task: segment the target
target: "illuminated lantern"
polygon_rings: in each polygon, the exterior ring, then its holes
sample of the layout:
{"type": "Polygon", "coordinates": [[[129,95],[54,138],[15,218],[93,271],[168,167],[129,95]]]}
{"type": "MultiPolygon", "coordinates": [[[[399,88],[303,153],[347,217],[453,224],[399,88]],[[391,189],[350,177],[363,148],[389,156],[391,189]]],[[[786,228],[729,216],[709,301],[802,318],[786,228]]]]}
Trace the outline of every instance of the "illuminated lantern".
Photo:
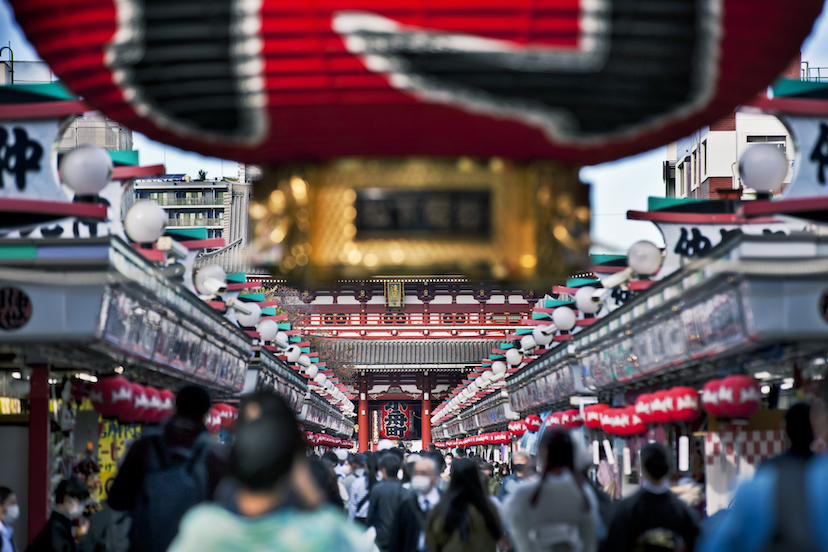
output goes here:
{"type": "Polygon", "coordinates": [[[651,404],[651,416],[652,423],[670,423],[672,420],[672,414],[674,410],[673,398],[668,395],[668,391],[665,390],[656,392],[652,395],[651,404]]]}
{"type": "Polygon", "coordinates": [[[728,0],[696,2],[661,0],[645,11],[633,3],[609,1],[596,10],[591,2],[568,1],[520,5],[513,2],[461,3],[430,1],[360,3],[337,0],[312,5],[276,0],[260,0],[237,14],[231,0],[216,4],[224,13],[210,9],[188,10],[185,18],[178,13],[190,2],[171,0],[156,11],[137,0],[70,2],[63,0],[10,0],[14,14],[31,43],[63,83],[96,110],[151,139],[210,156],[250,163],[360,155],[502,156],[526,159],[559,158],[578,164],[592,164],[646,151],[687,135],[725,115],[763,90],[794,58],[823,6],[823,0],[728,0]],[[664,40],[664,28],[670,28],[670,48],[650,47],[664,40]]]}
{"type": "Polygon", "coordinates": [[[143,420],[146,412],[150,406],[150,399],[144,387],[136,383],[133,383],[133,396],[131,408],[125,408],[119,416],[119,421],[126,423],[135,423],[143,420]]]}
{"type": "Polygon", "coordinates": [[[575,409],[570,409],[562,412],[560,417],[561,421],[561,425],[565,428],[570,429],[574,429],[582,426],[583,422],[581,418],[579,410],[575,409]]]}
{"type": "Polygon", "coordinates": [[[701,398],[705,410],[711,415],[718,417],[722,416],[723,412],[720,406],[719,392],[722,381],[720,380],[711,380],[703,386],[701,398]]]}
{"type": "Polygon", "coordinates": [[[637,436],[645,434],[648,430],[647,426],[636,412],[636,406],[627,406],[624,410],[629,420],[629,424],[626,429],[625,435],[630,436],[637,436]]]}
{"type": "Polygon", "coordinates": [[[513,435],[517,437],[521,437],[526,433],[527,429],[525,422],[523,420],[514,421],[509,423],[509,432],[513,435]]]}
{"type": "Polygon", "coordinates": [[[534,414],[526,417],[525,421],[528,431],[534,433],[540,429],[542,425],[542,421],[540,417],[534,414]]]}
{"type": "Polygon", "coordinates": [[[652,405],[653,395],[648,393],[637,396],[635,404],[636,413],[645,424],[654,423],[651,410],[652,405]]]}
{"type": "Polygon", "coordinates": [[[584,407],[584,414],[585,417],[584,422],[587,427],[593,429],[601,429],[601,413],[609,408],[609,406],[605,404],[595,404],[584,407]]]}
{"type": "Polygon", "coordinates": [[[722,412],[722,417],[728,418],[749,419],[759,408],[762,397],[758,383],[754,378],[746,375],[734,375],[723,379],[719,388],[719,405],[722,412]]]}
{"type": "Polygon", "coordinates": [[[701,407],[699,394],[695,389],[688,387],[675,387],[668,391],[668,396],[673,400],[673,410],[671,414],[671,421],[676,422],[690,422],[695,420],[701,415],[701,407]]]}
{"type": "Polygon", "coordinates": [[[156,423],[160,420],[163,413],[161,410],[162,404],[161,396],[158,390],[149,386],[145,386],[144,389],[149,400],[149,405],[144,414],[142,421],[149,423],[156,423]]]}
{"type": "Polygon", "coordinates": [[[95,411],[105,418],[113,418],[118,417],[127,409],[132,409],[133,393],[133,387],[131,382],[125,378],[120,376],[113,376],[101,379],[97,383],[93,385],[89,395],[95,411]]]}
{"type": "Polygon", "coordinates": [[[545,427],[549,428],[550,427],[562,427],[561,412],[554,412],[548,416],[545,423],[545,427]]]}

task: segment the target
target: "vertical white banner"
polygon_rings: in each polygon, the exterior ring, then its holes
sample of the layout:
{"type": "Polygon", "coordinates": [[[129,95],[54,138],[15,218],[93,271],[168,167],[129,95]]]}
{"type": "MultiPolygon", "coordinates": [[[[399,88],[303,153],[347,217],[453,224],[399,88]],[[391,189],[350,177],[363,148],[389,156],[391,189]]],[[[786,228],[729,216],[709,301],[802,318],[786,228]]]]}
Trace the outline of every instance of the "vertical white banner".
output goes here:
{"type": "Polygon", "coordinates": [[[631,453],[630,448],[625,446],[623,449],[623,469],[625,475],[632,475],[631,460],[631,453]]]}
{"type": "Polygon", "coordinates": [[[610,440],[603,440],[603,445],[607,459],[610,465],[615,465],[615,457],[610,440]]]}
{"type": "Polygon", "coordinates": [[[685,472],[689,471],[689,436],[680,436],[678,442],[678,468],[679,472],[685,472]]]}
{"type": "Polygon", "coordinates": [[[598,440],[594,440],[592,444],[593,463],[598,466],[600,462],[600,445],[598,440]]]}

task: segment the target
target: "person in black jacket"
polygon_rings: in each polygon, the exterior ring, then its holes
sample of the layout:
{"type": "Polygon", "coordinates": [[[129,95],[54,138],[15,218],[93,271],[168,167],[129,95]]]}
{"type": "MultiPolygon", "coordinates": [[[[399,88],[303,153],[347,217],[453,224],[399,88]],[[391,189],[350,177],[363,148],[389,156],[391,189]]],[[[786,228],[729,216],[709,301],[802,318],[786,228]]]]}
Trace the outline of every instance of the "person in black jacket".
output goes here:
{"type": "Polygon", "coordinates": [[[381,481],[374,486],[370,494],[369,508],[367,523],[369,527],[374,527],[376,531],[376,544],[381,552],[388,552],[391,538],[391,530],[395,516],[401,504],[407,497],[407,492],[397,478],[397,474],[401,467],[402,463],[398,455],[391,453],[385,453],[380,461],[380,467],[381,481]]]}
{"type": "Polygon", "coordinates": [[[671,463],[669,453],[663,445],[656,443],[650,443],[643,448],[640,455],[643,472],[643,477],[640,491],[634,495],[623,500],[619,503],[606,540],[601,548],[601,552],[643,552],[667,550],[693,552],[699,533],[699,522],[697,514],[673,494],[670,490],[671,463]]]}
{"type": "Polygon", "coordinates": [[[80,518],[83,514],[89,494],[88,486],[78,478],[62,479],[55,492],[55,499],[56,505],[47,523],[28,548],[26,552],[76,552],[77,548],[75,540],[72,534],[72,521],[80,518]]]}
{"type": "Polygon", "coordinates": [[[440,479],[441,465],[431,453],[425,453],[414,465],[411,481],[411,488],[415,493],[404,500],[397,511],[391,531],[389,545],[389,552],[422,552],[425,548],[424,531],[428,513],[439,501],[441,496],[436,484],[440,479]]]}

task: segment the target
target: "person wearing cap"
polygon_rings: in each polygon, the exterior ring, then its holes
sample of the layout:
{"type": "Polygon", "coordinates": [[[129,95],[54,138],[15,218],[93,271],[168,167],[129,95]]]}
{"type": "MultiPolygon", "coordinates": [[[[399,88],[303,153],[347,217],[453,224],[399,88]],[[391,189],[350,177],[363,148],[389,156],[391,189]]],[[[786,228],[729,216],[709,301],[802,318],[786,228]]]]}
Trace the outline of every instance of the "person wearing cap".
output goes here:
{"type": "Polygon", "coordinates": [[[619,503],[607,537],[601,548],[601,552],[623,552],[654,549],[693,552],[699,533],[699,519],[695,512],[671,492],[670,481],[672,470],[671,456],[665,447],[658,443],[650,443],[641,450],[640,456],[643,474],[640,490],[635,494],[623,500],[619,503]]]}

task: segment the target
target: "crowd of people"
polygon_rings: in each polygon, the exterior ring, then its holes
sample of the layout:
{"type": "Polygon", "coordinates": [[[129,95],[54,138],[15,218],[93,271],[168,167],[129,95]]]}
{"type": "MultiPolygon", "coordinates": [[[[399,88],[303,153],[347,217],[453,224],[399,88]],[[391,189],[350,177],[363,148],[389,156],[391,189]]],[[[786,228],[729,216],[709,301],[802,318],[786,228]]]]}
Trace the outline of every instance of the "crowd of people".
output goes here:
{"type": "MultiPolygon", "coordinates": [[[[203,388],[187,387],[178,394],[175,414],[156,431],[149,431],[130,448],[105,501],[90,517],[88,480],[80,476],[63,480],[56,488],[53,515],[29,547],[30,552],[243,552],[265,550],[293,551],[436,552],[598,552],[758,550],[828,550],[828,528],[813,514],[828,509],[821,490],[828,478],[828,464],[813,456],[817,427],[828,428],[828,412],[797,404],[788,411],[788,433],[793,446],[786,454],[760,468],[756,478],[739,492],[732,508],[702,523],[696,510],[683,501],[675,487],[671,451],[656,442],[640,449],[641,488],[634,494],[616,502],[587,475],[593,460],[579,439],[563,429],[548,429],[542,436],[537,457],[517,451],[509,464],[491,463],[461,449],[445,455],[432,446],[412,453],[383,440],[377,451],[351,455],[342,450],[325,452],[322,457],[309,453],[292,410],[279,395],[259,394],[244,401],[230,447],[218,447],[206,432],[202,421],[211,401],[203,388]]],[[[20,511],[13,491],[0,486],[0,552],[15,552],[11,528],[20,511]]]]}

